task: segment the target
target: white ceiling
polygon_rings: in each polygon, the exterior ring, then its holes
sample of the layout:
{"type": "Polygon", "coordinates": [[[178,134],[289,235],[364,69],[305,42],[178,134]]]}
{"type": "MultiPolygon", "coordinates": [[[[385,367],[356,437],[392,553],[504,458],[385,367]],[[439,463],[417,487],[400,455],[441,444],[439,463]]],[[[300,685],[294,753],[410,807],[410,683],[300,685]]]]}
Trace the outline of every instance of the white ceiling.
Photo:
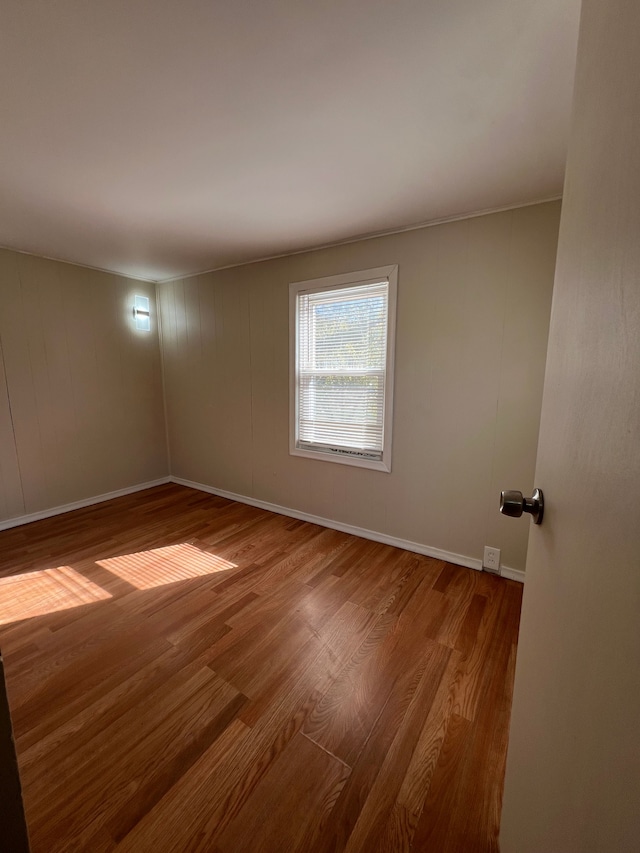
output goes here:
{"type": "Polygon", "coordinates": [[[162,279],[463,214],[546,199],[561,194],[575,58],[580,0],[189,0],[3,0],[0,50],[0,245],[151,279],[162,279]]]}

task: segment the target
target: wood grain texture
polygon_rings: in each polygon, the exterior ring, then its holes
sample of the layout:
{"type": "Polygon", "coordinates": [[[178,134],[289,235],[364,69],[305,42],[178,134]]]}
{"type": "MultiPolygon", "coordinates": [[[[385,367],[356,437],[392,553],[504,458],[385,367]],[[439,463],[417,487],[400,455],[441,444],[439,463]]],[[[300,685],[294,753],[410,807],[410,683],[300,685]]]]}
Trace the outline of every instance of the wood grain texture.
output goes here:
{"type": "Polygon", "coordinates": [[[496,851],[521,594],[521,585],[169,484],[0,534],[0,632],[33,853],[54,853],[72,850],[242,853],[247,850],[370,853],[386,851],[496,851]]]}

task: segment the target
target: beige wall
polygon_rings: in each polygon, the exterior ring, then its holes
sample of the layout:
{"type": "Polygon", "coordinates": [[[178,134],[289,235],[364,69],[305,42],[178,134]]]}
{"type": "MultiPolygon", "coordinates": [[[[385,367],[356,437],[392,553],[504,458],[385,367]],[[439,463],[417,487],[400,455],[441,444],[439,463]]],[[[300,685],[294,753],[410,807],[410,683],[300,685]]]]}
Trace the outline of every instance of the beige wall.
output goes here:
{"type": "Polygon", "coordinates": [[[536,478],[547,500],[546,520],[531,535],[518,654],[501,833],[502,853],[631,853],[640,850],[640,515],[637,503],[640,474],[640,83],[640,4],[635,0],[583,0],[574,107],[559,246],[536,478]]]}
{"type": "Polygon", "coordinates": [[[135,333],[129,300],[134,292],[149,296],[154,301],[155,285],[0,249],[0,520],[41,511],[161,477],[168,474],[157,324],[153,333],[135,333]]]}
{"type": "Polygon", "coordinates": [[[529,524],[502,518],[496,510],[500,488],[532,489],[560,206],[557,201],[208,274],[159,286],[172,472],[175,476],[472,558],[481,558],[484,544],[502,548],[503,565],[524,569],[529,524]],[[399,263],[393,468],[390,474],[288,455],[288,282],[399,263]]]}

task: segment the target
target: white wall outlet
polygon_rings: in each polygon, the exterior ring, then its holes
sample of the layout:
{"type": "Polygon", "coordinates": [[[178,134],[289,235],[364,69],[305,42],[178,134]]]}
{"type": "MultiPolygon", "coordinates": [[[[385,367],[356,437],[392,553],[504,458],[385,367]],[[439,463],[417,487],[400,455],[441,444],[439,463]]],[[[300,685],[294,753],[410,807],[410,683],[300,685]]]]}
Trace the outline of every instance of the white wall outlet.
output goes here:
{"type": "Polygon", "coordinates": [[[484,550],[483,567],[486,571],[499,574],[500,570],[500,549],[487,546],[485,546],[484,550]]]}

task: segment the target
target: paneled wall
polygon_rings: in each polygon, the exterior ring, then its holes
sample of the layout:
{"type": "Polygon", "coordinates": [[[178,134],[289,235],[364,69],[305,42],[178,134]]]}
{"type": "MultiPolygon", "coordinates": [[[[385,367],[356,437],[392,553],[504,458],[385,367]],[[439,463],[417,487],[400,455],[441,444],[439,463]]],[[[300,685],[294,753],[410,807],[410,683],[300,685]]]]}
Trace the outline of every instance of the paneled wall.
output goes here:
{"type": "Polygon", "coordinates": [[[245,266],[159,285],[171,469],[179,477],[468,557],[481,558],[484,544],[502,548],[502,565],[524,570],[529,523],[502,518],[496,510],[500,488],[532,489],[560,208],[560,203],[552,202],[245,266]],[[396,354],[393,468],[391,474],[291,456],[288,452],[288,282],[399,263],[398,320],[396,354]]]}
{"type": "Polygon", "coordinates": [[[133,293],[149,296],[155,309],[155,285],[0,249],[0,520],[37,512],[159,478],[168,474],[157,322],[150,333],[135,332],[131,306],[133,293]]]}

